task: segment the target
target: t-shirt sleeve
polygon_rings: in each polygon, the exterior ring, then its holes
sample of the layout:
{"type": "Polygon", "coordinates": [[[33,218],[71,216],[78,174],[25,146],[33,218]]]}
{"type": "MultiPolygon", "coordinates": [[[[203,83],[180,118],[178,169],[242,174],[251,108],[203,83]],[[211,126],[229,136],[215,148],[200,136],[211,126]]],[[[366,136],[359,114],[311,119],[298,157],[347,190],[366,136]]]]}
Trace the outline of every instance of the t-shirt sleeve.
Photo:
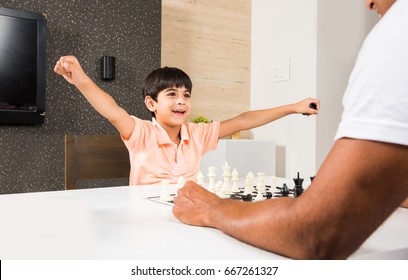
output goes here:
{"type": "Polygon", "coordinates": [[[199,141],[201,144],[202,148],[201,153],[202,155],[211,150],[213,150],[217,148],[218,142],[220,123],[217,121],[213,121],[210,123],[203,123],[193,124],[194,128],[193,127],[193,132],[195,140],[193,141],[199,141]]]}
{"type": "Polygon", "coordinates": [[[374,28],[367,37],[360,52],[348,84],[343,100],[344,112],[336,135],[335,140],[345,137],[349,138],[371,140],[397,144],[408,145],[408,53],[408,18],[406,14],[408,10],[408,1],[397,1],[374,28]]]}

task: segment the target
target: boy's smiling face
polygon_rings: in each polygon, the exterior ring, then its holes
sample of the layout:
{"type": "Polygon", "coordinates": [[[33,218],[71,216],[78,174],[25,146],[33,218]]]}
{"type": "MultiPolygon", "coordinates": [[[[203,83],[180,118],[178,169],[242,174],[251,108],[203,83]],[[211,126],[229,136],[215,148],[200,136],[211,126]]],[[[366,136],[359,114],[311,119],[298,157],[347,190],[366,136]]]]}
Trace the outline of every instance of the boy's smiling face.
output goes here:
{"type": "Polygon", "coordinates": [[[181,125],[185,121],[188,116],[190,112],[191,106],[191,95],[190,91],[183,86],[178,88],[176,87],[167,88],[158,93],[157,102],[150,98],[146,100],[146,104],[149,110],[155,113],[157,121],[162,125],[176,126],[181,125]]]}

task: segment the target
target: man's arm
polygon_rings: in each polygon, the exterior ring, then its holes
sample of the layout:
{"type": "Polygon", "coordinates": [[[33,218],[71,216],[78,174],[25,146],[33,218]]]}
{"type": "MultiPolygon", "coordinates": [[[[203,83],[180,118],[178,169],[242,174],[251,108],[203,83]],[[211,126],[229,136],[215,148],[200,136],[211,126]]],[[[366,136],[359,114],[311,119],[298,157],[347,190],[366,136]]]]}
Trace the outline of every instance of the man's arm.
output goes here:
{"type": "Polygon", "coordinates": [[[407,208],[408,208],[408,197],[402,204],[401,206],[407,208]]]}
{"type": "Polygon", "coordinates": [[[189,183],[178,192],[173,209],[174,215],[184,223],[217,228],[230,235],[245,242],[288,257],[300,259],[345,259],[354,252],[402,202],[408,193],[408,147],[378,142],[349,139],[339,139],[336,143],[307,191],[298,198],[280,198],[251,203],[229,200],[223,200],[193,183],[189,183]]]}
{"type": "Polygon", "coordinates": [[[54,71],[65,78],[70,83],[76,86],[78,89],[88,101],[95,109],[99,113],[110,121],[118,130],[125,139],[129,138],[134,128],[134,121],[128,113],[116,103],[114,99],[95,84],[83,70],[78,61],[74,56],[66,56],[61,58],[56,64],[54,71]]]}
{"type": "Polygon", "coordinates": [[[281,118],[288,115],[297,113],[301,113],[306,115],[317,114],[320,107],[320,102],[316,99],[308,98],[303,100],[296,103],[284,105],[279,107],[272,108],[261,110],[248,111],[230,119],[221,122],[220,127],[219,138],[221,138],[239,131],[253,128],[261,126],[281,118]],[[316,109],[311,108],[308,106],[312,103],[316,104],[316,109]]]}

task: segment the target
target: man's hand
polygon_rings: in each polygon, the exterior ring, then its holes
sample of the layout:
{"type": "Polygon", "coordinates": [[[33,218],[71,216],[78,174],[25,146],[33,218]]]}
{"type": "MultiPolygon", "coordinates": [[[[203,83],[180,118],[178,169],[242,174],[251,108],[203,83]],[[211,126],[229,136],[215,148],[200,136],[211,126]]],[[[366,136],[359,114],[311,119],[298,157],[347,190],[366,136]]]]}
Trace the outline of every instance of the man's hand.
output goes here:
{"type": "Polygon", "coordinates": [[[208,191],[199,185],[191,181],[185,183],[183,188],[179,189],[177,195],[174,200],[173,215],[178,219],[184,223],[192,225],[212,227],[213,223],[211,220],[211,211],[215,210],[219,205],[221,201],[219,197],[212,193],[208,191]]]}

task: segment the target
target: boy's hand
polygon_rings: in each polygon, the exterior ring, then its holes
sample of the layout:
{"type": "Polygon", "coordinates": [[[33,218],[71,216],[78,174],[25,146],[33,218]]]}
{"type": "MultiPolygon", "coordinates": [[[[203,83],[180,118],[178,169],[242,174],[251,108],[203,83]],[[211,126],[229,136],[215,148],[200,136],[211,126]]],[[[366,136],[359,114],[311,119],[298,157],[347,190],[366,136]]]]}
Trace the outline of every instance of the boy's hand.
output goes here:
{"type": "Polygon", "coordinates": [[[55,73],[56,73],[62,76],[70,83],[77,86],[85,81],[87,77],[86,73],[84,72],[75,56],[64,56],[60,58],[60,59],[56,64],[54,68],[55,73]]]}
{"type": "Polygon", "coordinates": [[[295,112],[298,113],[309,116],[309,115],[318,114],[318,112],[320,108],[320,101],[317,99],[311,98],[307,98],[303,100],[294,104],[295,112]]]}

